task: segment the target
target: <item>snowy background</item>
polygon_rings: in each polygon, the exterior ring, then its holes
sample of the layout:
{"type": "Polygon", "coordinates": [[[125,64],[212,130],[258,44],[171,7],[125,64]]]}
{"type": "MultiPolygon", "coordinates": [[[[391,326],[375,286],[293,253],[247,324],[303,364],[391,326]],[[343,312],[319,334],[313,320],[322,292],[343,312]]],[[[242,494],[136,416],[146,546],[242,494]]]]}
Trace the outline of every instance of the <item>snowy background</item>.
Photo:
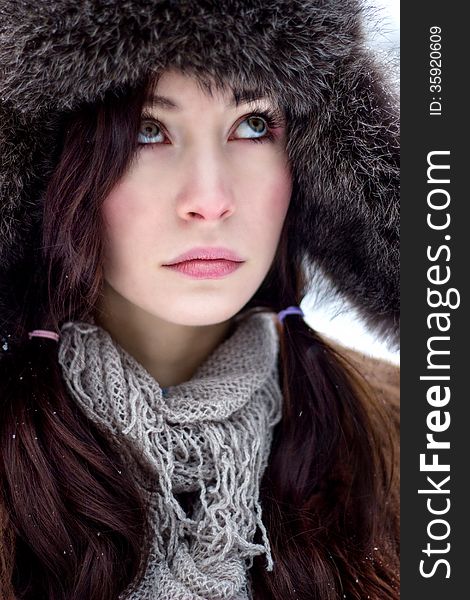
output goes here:
{"type": "MultiPolygon", "coordinates": [[[[301,304],[306,320],[310,326],[347,346],[358,349],[365,353],[387,359],[395,363],[399,363],[399,353],[391,350],[366,329],[364,323],[348,303],[339,301],[327,303],[321,298],[321,294],[309,294],[301,304]]],[[[395,85],[399,85],[398,76],[399,38],[399,18],[400,4],[399,0],[376,0],[366,2],[368,7],[367,30],[368,44],[386,64],[388,69],[393,70],[391,74],[395,85]]]]}

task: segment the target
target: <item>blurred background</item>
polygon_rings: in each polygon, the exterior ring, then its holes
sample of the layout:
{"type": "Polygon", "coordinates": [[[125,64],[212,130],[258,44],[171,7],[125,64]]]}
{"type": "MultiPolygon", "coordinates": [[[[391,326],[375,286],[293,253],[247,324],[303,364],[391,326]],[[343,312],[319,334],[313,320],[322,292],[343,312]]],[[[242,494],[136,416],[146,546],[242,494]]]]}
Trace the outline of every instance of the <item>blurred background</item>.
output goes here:
{"type": "MultiPolygon", "coordinates": [[[[338,341],[347,346],[358,349],[367,354],[384,358],[397,364],[399,363],[399,352],[391,349],[367,330],[364,323],[353,308],[347,302],[339,300],[333,301],[325,301],[324,290],[315,289],[311,294],[307,295],[301,305],[305,315],[305,319],[312,328],[338,341]]],[[[367,8],[365,30],[367,44],[383,63],[393,85],[399,87],[399,55],[400,41],[399,26],[400,4],[399,0],[363,0],[367,8]]]]}

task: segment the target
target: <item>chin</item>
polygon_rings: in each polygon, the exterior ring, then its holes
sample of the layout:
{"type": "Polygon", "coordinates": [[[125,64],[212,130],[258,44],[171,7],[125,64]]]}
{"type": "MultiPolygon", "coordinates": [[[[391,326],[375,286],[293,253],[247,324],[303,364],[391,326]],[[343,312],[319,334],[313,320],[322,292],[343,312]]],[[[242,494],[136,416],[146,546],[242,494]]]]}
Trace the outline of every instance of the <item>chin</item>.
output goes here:
{"type": "Polygon", "coordinates": [[[216,301],[212,302],[209,299],[202,308],[188,302],[179,310],[175,307],[165,315],[159,315],[159,317],[176,324],[187,326],[208,326],[218,324],[226,321],[230,319],[234,316],[243,308],[244,304],[233,304],[228,306],[227,303],[222,304],[216,301]]]}

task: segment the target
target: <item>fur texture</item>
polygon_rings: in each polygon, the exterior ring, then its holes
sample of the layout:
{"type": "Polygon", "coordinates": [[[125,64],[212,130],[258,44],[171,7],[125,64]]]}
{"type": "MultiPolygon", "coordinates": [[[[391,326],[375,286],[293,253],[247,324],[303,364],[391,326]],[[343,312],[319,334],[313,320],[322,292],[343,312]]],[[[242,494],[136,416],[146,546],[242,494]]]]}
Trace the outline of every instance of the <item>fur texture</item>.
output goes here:
{"type": "Polygon", "coordinates": [[[34,255],[41,219],[41,197],[58,157],[57,143],[61,115],[85,102],[101,99],[106,91],[134,84],[149,70],[157,72],[172,66],[232,83],[241,88],[257,88],[279,100],[289,119],[289,152],[294,178],[292,205],[298,247],[360,311],[374,329],[397,342],[399,318],[399,174],[398,123],[395,99],[387,91],[383,74],[365,50],[361,30],[361,5],[357,0],[53,0],[0,0],[0,236],[0,311],[9,315],[6,291],[13,286],[23,291],[34,263],[24,257],[34,255]]]}

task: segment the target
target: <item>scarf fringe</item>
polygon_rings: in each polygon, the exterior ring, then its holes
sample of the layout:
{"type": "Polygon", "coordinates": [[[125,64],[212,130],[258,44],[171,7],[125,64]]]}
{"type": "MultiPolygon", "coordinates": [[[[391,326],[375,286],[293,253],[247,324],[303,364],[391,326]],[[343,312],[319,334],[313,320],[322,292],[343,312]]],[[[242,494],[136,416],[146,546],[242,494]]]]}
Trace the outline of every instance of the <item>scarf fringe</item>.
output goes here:
{"type": "Polygon", "coordinates": [[[248,598],[248,569],[252,568],[254,556],[266,554],[266,570],[273,571],[274,562],[259,500],[259,485],[268,460],[274,426],[280,420],[282,403],[277,376],[278,333],[270,315],[256,314],[237,328],[205,362],[190,381],[169,388],[165,397],[160,386],[138,362],[114,341],[99,325],[71,322],[64,324],[59,349],[59,359],[68,388],[86,414],[117,440],[130,470],[148,502],[150,527],[153,533],[152,556],[138,594],[129,598],[166,600],[207,598],[225,600],[248,598]],[[186,513],[177,496],[188,492],[195,498],[186,513]],[[262,543],[252,542],[259,527],[262,543]],[[152,595],[146,595],[147,585],[152,595]]]}

